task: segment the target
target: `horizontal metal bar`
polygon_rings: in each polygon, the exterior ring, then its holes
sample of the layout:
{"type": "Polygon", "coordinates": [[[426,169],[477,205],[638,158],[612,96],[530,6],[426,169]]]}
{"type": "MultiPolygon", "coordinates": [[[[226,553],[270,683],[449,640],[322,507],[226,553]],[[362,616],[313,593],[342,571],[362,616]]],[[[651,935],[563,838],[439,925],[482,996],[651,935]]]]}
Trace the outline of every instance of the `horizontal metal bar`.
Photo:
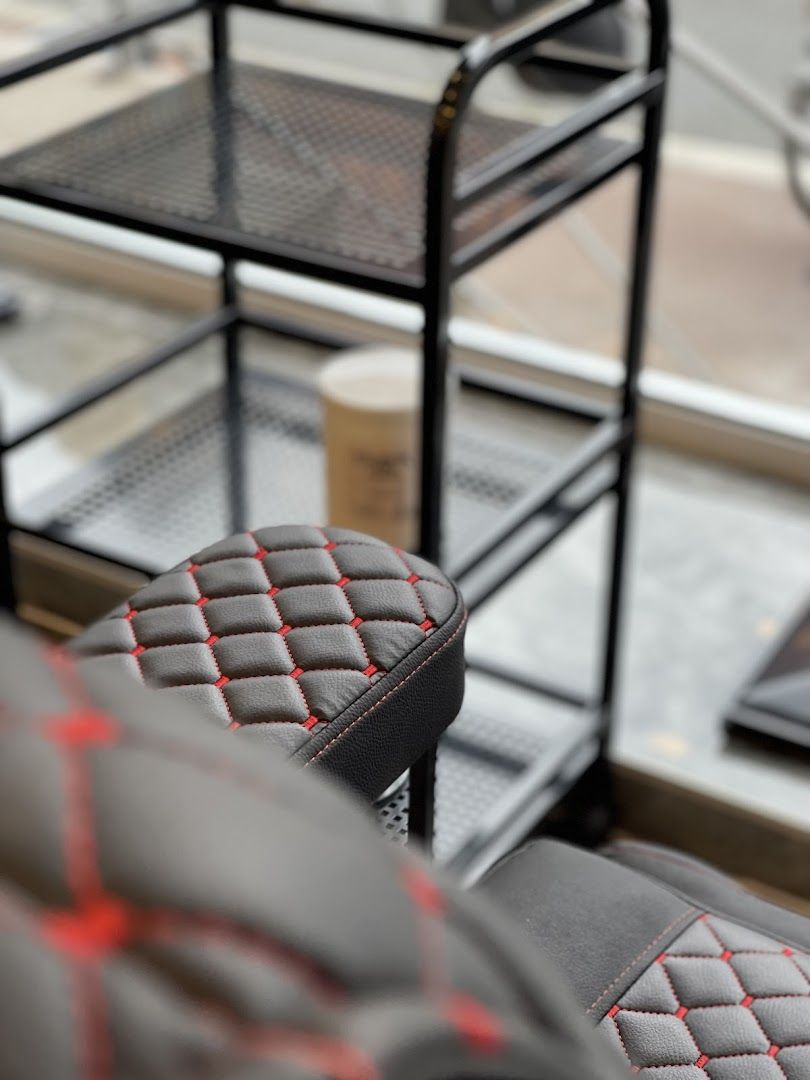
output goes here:
{"type": "Polygon", "coordinates": [[[90,195],[39,183],[22,186],[0,183],[0,195],[16,200],[66,212],[125,229],[175,241],[186,246],[213,251],[223,257],[254,262],[297,274],[411,302],[420,302],[423,288],[421,280],[415,276],[387,271],[379,276],[356,271],[350,261],[319,252],[317,258],[284,244],[265,242],[256,237],[237,240],[230,231],[220,226],[196,221],[188,221],[157,211],[124,212],[113,203],[96,194],[90,195]]]}
{"type": "Polygon", "coordinates": [[[84,385],[54,406],[45,416],[0,444],[0,451],[10,451],[61,423],[85,408],[94,404],[199,344],[212,335],[225,329],[236,321],[237,313],[236,308],[223,308],[192,323],[173,338],[148,356],[132,362],[116,370],[104,374],[84,385]]]}
{"type": "Polygon", "coordinates": [[[40,539],[47,540],[77,554],[100,560],[125,570],[146,576],[151,578],[156,572],[155,568],[132,563],[102,549],[96,549],[67,540],[59,528],[44,526],[39,528],[22,524],[11,520],[10,525],[10,531],[40,539]]]}
{"type": "Polygon", "coordinates": [[[478,657],[468,654],[466,658],[467,670],[496,679],[563,704],[578,708],[595,708],[597,703],[594,698],[576,690],[537,677],[514,666],[478,657]]]}
{"type": "Polygon", "coordinates": [[[615,149],[593,163],[575,176],[558,184],[546,194],[529,206],[522,213],[511,217],[453,255],[453,272],[456,279],[471,271],[526,234],[539,226],[629,166],[638,163],[641,157],[641,147],[636,143],[615,149]]]}
{"type": "Polygon", "coordinates": [[[582,444],[576,452],[564,461],[560,468],[527,493],[496,521],[494,526],[475,541],[450,568],[449,575],[463,584],[465,577],[506,540],[533,518],[551,505],[588,471],[623,445],[630,436],[630,431],[625,421],[611,418],[603,421],[582,444]]]}
{"type": "Polygon", "coordinates": [[[58,38],[38,51],[13,59],[0,65],[0,89],[41,74],[105,48],[119,44],[136,35],[156,28],[199,11],[206,6],[205,0],[180,0],[171,4],[163,3],[159,9],[148,13],[132,15],[73,35],[58,38]]]}
{"type": "Polygon", "coordinates": [[[612,407],[595,399],[549,386],[542,386],[526,379],[456,364],[453,369],[458,375],[462,385],[533,405],[589,422],[596,422],[606,419],[612,412],[612,407]]]}
{"type": "Polygon", "coordinates": [[[616,6],[619,0],[561,0],[550,9],[546,6],[508,23],[489,35],[483,35],[470,42],[465,50],[463,66],[476,84],[491,70],[502,63],[522,61],[542,42],[556,36],[578,23],[586,20],[606,8],[616,6]]]}
{"type": "MultiPolygon", "coordinates": [[[[450,27],[440,29],[401,20],[379,19],[352,14],[298,7],[276,0],[231,0],[232,5],[311,22],[392,38],[398,40],[453,50],[463,48],[471,39],[472,33],[450,27]]],[[[625,73],[627,68],[619,62],[612,62],[609,57],[587,50],[549,43],[542,52],[526,58],[523,62],[530,66],[589,76],[603,80],[613,79],[625,73]]]]}
{"type": "Polygon", "coordinates": [[[358,346],[361,342],[355,338],[315,327],[310,324],[287,318],[251,311],[243,311],[239,319],[241,325],[332,350],[341,350],[358,346]]]}
{"type": "Polygon", "coordinates": [[[663,71],[654,71],[646,75],[635,72],[624,75],[589,100],[559,124],[535,130],[507,145],[495,159],[460,185],[455,197],[457,212],[497,190],[521,173],[538,165],[633,106],[658,100],[662,92],[665,79],[663,71]]]}
{"type": "Polygon", "coordinates": [[[478,882],[491,867],[532,832],[598,758],[600,753],[600,740],[588,732],[578,731],[562,737],[526,769],[491,810],[483,816],[461,848],[446,865],[448,870],[467,887],[478,882]]]}
{"type": "Polygon", "coordinates": [[[461,590],[469,612],[474,611],[488,600],[520,571],[543,552],[583,514],[601,498],[615,489],[615,469],[610,477],[607,481],[599,479],[589,484],[587,492],[576,499],[567,500],[556,512],[547,514],[528,522],[494,552],[461,582],[461,590]]]}

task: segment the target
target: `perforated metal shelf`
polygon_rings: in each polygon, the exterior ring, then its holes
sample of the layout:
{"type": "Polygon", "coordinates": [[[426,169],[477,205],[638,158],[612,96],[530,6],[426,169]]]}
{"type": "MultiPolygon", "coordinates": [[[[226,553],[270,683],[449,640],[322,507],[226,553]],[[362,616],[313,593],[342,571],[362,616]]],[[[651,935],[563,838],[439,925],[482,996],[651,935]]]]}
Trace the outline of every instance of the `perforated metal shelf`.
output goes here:
{"type": "MultiPolygon", "coordinates": [[[[229,506],[228,433],[223,393],[213,389],[182,409],[18,507],[14,518],[22,525],[45,529],[54,537],[158,573],[230,531],[229,506]]],[[[243,383],[243,408],[248,526],[255,527],[282,522],[323,520],[325,500],[320,408],[316,393],[305,384],[262,372],[247,372],[243,383]]],[[[463,551],[465,543],[491,525],[493,517],[517,500],[550,469],[552,458],[533,447],[481,432],[479,421],[459,408],[451,426],[448,504],[448,541],[450,552],[463,551]]]]}
{"type": "MultiPolygon", "coordinates": [[[[0,161],[0,191],[30,197],[38,193],[79,212],[104,211],[125,218],[134,227],[161,232],[172,228],[215,244],[217,239],[260,248],[265,258],[276,250],[303,260],[311,273],[320,260],[331,259],[380,281],[390,276],[416,286],[422,278],[426,156],[434,106],[429,103],[246,64],[233,64],[226,105],[215,95],[213,77],[204,73],[0,161]]],[[[500,192],[475,205],[458,219],[455,236],[457,248],[478,239],[605,153],[606,139],[592,135],[557,156],[552,163],[525,173],[500,192]]],[[[527,125],[473,110],[463,127],[460,148],[460,181],[470,177],[500,150],[533,129],[527,125]]]]}

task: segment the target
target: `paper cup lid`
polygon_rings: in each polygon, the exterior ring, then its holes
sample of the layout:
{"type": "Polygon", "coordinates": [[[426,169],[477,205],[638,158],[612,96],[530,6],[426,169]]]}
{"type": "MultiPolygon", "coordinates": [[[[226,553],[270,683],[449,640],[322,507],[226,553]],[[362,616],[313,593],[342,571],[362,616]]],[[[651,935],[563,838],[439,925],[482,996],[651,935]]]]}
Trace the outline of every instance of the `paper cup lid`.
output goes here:
{"type": "Polygon", "coordinates": [[[325,365],[319,376],[319,387],[324,396],[348,407],[385,412],[398,412],[417,408],[421,399],[421,358],[414,350],[383,346],[368,346],[339,353],[325,365]]]}

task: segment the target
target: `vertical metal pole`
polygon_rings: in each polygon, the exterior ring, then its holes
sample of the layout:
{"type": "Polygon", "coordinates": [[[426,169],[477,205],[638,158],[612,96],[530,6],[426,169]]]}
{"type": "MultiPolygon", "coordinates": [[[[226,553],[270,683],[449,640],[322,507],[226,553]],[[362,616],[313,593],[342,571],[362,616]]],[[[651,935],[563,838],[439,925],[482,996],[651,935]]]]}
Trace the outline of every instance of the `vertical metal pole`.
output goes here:
{"type": "MultiPolygon", "coordinates": [[[[600,700],[600,723],[604,750],[607,746],[614,718],[625,572],[631,477],[636,440],[639,397],[638,381],[643,357],[659,161],[659,152],[665,102],[664,93],[647,107],[636,205],[632,275],[629,287],[625,350],[625,373],[621,401],[622,416],[629,425],[631,434],[619,453],[605,631],[605,641],[600,700]]],[[[666,3],[657,0],[651,2],[649,70],[666,70],[668,50],[668,24],[666,3]]]]}
{"type": "MultiPolygon", "coordinates": [[[[421,441],[420,555],[433,562],[442,563],[443,494],[447,416],[447,393],[452,269],[451,265],[454,206],[454,182],[457,135],[457,89],[450,86],[435,115],[426,179],[425,278],[422,302],[424,317],[421,441]]],[[[410,776],[409,835],[417,837],[430,850],[433,840],[435,800],[436,746],[411,768],[410,776]]]]}
{"type": "MultiPolygon", "coordinates": [[[[242,384],[240,326],[237,322],[230,325],[222,332],[225,392],[224,411],[225,415],[228,488],[228,502],[230,517],[230,531],[235,533],[243,531],[247,526],[246,460],[242,384]]],[[[236,305],[238,301],[238,286],[236,281],[235,262],[224,258],[221,278],[222,300],[223,306],[236,305]]]]}
{"type": "MultiPolygon", "coordinates": [[[[211,0],[211,19],[212,104],[214,112],[214,142],[217,207],[220,223],[232,220],[235,189],[235,165],[232,121],[230,73],[230,42],[227,0],[211,0]]],[[[235,322],[222,331],[225,393],[224,405],[228,486],[229,525],[231,532],[241,532],[246,526],[246,466],[242,387],[240,326],[235,322]]],[[[238,306],[238,287],[235,261],[223,256],[221,276],[221,302],[223,306],[238,306]]]]}
{"type": "Polygon", "coordinates": [[[5,460],[6,456],[0,446],[0,610],[14,611],[16,604],[16,594],[13,573],[10,528],[7,512],[5,489],[5,460]]]}

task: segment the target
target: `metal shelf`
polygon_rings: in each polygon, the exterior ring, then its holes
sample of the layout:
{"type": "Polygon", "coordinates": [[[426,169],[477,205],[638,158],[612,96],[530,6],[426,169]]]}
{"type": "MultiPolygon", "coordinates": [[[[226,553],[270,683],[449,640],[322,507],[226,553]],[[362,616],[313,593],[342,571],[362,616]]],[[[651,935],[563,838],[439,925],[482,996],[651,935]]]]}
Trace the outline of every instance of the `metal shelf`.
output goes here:
{"type": "MultiPolygon", "coordinates": [[[[15,599],[9,536],[14,527],[108,556],[118,563],[163,566],[221,533],[242,529],[256,512],[265,521],[319,517],[302,503],[317,489],[301,480],[319,454],[310,397],[277,383],[268,399],[241,370],[241,330],[248,325],[312,341],[318,337],[305,328],[250,316],[243,308],[234,264],[241,259],[412,301],[422,310],[423,387],[421,429],[420,554],[436,562],[446,554],[472,608],[482,603],[605,495],[615,503],[601,662],[593,696],[553,686],[521,673],[478,667],[506,693],[521,692],[578,710],[578,720],[509,778],[500,750],[486,768],[501,793],[452,855],[456,868],[470,874],[529,831],[603,754],[613,718],[631,466],[635,439],[669,35],[668,0],[647,0],[650,39],[644,69],[561,55],[554,45],[561,33],[619,0],[561,0],[469,42],[448,31],[299,6],[285,0],[174,0],[158,13],[133,16],[0,65],[0,89],[197,11],[209,18],[211,71],[0,161],[0,194],[211,250],[222,258],[219,310],[189,327],[156,353],[86,387],[25,429],[0,437],[0,454],[11,450],[216,333],[222,340],[225,392],[207,397],[10,518],[0,468],[0,605],[13,608],[15,599]],[[502,470],[496,441],[479,433],[448,432],[449,324],[452,285],[455,281],[629,166],[638,172],[622,372],[615,412],[551,393],[544,397],[497,376],[477,379],[491,391],[594,420],[596,427],[573,455],[556,466],[535,456],[502,470]],[[228,13],[240,3],[273,17],[307,20],[363,33],[459,50],[439,101],[429,103],[232,61],[228,13]],[[546,129],[486,114],[472,100],[488,73],[512,62],[589,75],[598,87],[564,120],[546,129]],[[643,115],[637,142],[607,139],[603,125],[635,108],[643,115]]],[[[430,753],[411,770],[410,833],[431,840],[435,755],[430,753]]],[[[475,804],[483,778],[468,772],[448,805],[475,804]]],[[[460,765],[447,772],[457,733],[443,741],[439,779],[465,774],[460,765]]],[[[438,806],[440,844],[446,844],[448,808],[438,806]]]]}
{"type": "MultiPolygon", "coordinates": [[[[121,561],[150,573],[159,573],[206,544],[229,532],[229,415],[225,392],[212,389],[183,408],[75,472],[15,509],[15,522],[74,547],[121,561]]],[[[325,502],[320,405],[314,389],[301,381],[258,371],[244,372],[242,421],[247,525],[254,528],[271,521],[321,521],[325,502]]],[[[528,447],[482,430],[474,412],[467,417],[461,403],[449,436],[448,499],[448,556],[462,559],[474,540],[535,489],[542,478],[554,475],[559,464],[536,444],[528,447]]],[[[572,420],[575,430],[589,426],[572,420]]]]}
{"type": "MultiPolygon", "coordinates": [[[[163,235],[172,232],[207,246],[226,247],[263,260],[294,259],[300,271],[319,277],[329,267],[346,266],[358,277],[369,278],[375,291],[418,290],[423,282],[425,222],[424,196],[433,104],[248,64],[232,63],[226,93],[218,94],[213,74],[198,75],[0,161],[0,192],[95,216],[101,212],[121,225],[163,235]]],[[[553,198],[554,190],[616,159],[617,143],[592,134],[548,162],[529,169],[456,216],[453,248],[459,256],[485,249],[491,238],[507,233],[553,198]]],[[[468,187],[504,154],[514,154],[537,128],[473,109],[464,128],[459,151],[459,178],[468,187]]]]}

